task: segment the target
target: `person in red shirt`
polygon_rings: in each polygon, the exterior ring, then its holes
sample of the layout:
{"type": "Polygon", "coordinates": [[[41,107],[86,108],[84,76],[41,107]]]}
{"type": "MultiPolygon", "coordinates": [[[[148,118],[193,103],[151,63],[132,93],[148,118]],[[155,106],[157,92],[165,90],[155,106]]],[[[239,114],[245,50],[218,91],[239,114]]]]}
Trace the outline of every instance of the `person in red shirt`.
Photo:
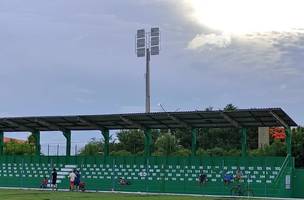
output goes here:
{"type": "Polygon", "coordinates": [[[47,188],[48,182],[48,181],[47,177],[43,177],[45,178],[41,181],[41,185],[40,188],[47,188]]]}

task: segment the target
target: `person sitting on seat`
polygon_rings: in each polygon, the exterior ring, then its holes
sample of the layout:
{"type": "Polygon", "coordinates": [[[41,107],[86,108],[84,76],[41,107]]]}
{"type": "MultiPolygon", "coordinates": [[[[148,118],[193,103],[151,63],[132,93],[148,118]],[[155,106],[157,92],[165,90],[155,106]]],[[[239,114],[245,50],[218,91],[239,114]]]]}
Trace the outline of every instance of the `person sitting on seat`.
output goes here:
{"type": "Polygon", "coordinates": [[[202,171],[204,170],[202,170],[199,176],[199,184],[205,184],[207,181],[207,175],[202,171]]]}
{"type": "Polygon", "coordinates": [[[243,175],[242,172],[238,166],[235,176],[235,180],[238,182],[240,182],[240,180],[241,180],[243,175]]]}
{"type": "Polygon", "coordinates": [[[125,179],[126,178],[120,177],[119,180],[119,184],[122,185],[130,185],[130,182],[125,179]]]}
{"type": "Polygon", "coordinates": [[[48,181],[47,177],[44,177],[44,178],[41,182],[40,188],[47,188],[48,181]]]}
{"type": "Polygon", "coordinates": [[[224,184],[227,185],[231,183],[233,179],[233,175],[231,173],[227,172],[224,174],[223,181],[224,179],[224,184]]]}
{"type": "Polygon", "coordinates": [[[85,183],[83,182],[79,182],[79,190],[83,192],[86,190],[85,185],[85,183]]]}

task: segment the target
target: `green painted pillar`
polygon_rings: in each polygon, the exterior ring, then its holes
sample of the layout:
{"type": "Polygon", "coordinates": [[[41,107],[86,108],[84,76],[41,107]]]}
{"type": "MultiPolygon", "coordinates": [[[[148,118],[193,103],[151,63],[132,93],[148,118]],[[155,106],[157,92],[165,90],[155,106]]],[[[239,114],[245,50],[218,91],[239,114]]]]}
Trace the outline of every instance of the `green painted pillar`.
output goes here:
{"type": "Polygon", "coordinates": [[[148,129],[144,130],[145,137],[144,144],[144,152],[145,156],[151,156],[152,146],[152,138],[151,129],[148,129]]]}
{"type": "Polygon", "coordinates": [[[286,140],[287,151],[287,155],[290,156],[292,155],[292,139],[291,128],[289,127],[287,128],[285,128],[286,140]]]}
{"type": "Polygon", "coordinates": [[[33,137],[34,135],[35,141],[35,155],[40,156],[41,145],[40,144],[40,131],[36,130],[32,132],[33,137]]]}
{"type": "Polygon", "coordinates": [[[245,156],[247,156],[247,128],[242,128],[240,129],[241,135],[242,150],[242,154],[243,158],[245,156]]]}
{"type": "Polygon", "coordinates": [[[2,131],[0,131],[0,155],[3,155],[4,153],[4,132],[2,131]]]}
{"type": "Polygon", "coordinates": [[[191,131],[192,138],[191,149],[191,155],[194,156],[196,155],[197,147],[197,135],[198,129],[196,128],[192,128],[191,131]]]}
{"type": "Polygon", "coordinates": [[[66,156],[70,156],[71,154],[71,132],[70,130],[66,130],[62,132],[64,133],[63,134],[66,139],[66,156]]]}
{"type": "Polygon", "coordinates": [[[104,156],[106,156],[104,157],[109,156],[109,130],[107,129],[103,129],[102,132],[102,134],[104,138],[104,147],[103,152],[104,150],[104,156]]]}

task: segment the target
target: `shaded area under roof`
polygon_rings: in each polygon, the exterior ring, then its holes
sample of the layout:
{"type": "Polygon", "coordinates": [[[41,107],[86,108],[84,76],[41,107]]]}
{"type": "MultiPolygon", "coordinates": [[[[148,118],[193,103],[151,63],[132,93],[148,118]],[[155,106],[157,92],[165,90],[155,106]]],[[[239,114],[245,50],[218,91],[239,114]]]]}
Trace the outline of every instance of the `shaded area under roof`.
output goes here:
{"type": "Polygon", "coordinates": [[[233,111],[224,111],[220,110],[214,111],[196,111],[174,112],[137,113],[123,114],[88,115],[62,116],[51,116],[29,117],[20,117],[0,118],[0,130],[7,132],[35,131],[53,131],[76,130],[98,130],[107,129],[111,130],[128,129],[165,129],[188,128],[222,128],[235,127],[239,128],[244,127],[282,127],[298,126],[281,108],[267,108],[265,109],[240,109],[233,111]]]}

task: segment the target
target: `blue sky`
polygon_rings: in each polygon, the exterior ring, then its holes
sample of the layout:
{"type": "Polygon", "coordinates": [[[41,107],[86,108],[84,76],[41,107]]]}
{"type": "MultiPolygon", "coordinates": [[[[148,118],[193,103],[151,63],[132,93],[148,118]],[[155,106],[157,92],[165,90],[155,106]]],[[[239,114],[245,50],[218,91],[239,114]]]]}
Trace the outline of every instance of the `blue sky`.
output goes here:
{"type": "MultiPolygon", "coordinates": [[[[0,96],[1,100],[0,113],[1,117],[14,116],[91,114],[144,112],[145,82],[144,78],[145,66],[145,59],[136,58],[134,51],[134,36],[137,29],[160,26],[162,34],[162,49],[160,55],[152,57],[151,66],[151,103],[152,111],[160,111],[159,102],[168,110],[188,110],[203,109],[207,107],[222,108],[230,102],[241,108],[281,107],[300,125],[304,124],[303,112],[304,92],[303,85],[304,27],[296,23],[293,31],[269,31],[241,34],[228,34],[223,31],[215,30],[193,19],[194,7],[183,0],[156,0],[152,1],[142,0],[26,0],[0,0],[0,96]]],[[[83,132],[73,134],[73,143],[82,144],[94,137],[100,138],[99,132],[83,132]]],[[[52,145],[65,142],[60,132],[54,133],[43,133],[41,139],[43,144],[52,143],[52,145]]],[[[29,133],[7,133],[6,136],[26,138],[29,133]]]]}

